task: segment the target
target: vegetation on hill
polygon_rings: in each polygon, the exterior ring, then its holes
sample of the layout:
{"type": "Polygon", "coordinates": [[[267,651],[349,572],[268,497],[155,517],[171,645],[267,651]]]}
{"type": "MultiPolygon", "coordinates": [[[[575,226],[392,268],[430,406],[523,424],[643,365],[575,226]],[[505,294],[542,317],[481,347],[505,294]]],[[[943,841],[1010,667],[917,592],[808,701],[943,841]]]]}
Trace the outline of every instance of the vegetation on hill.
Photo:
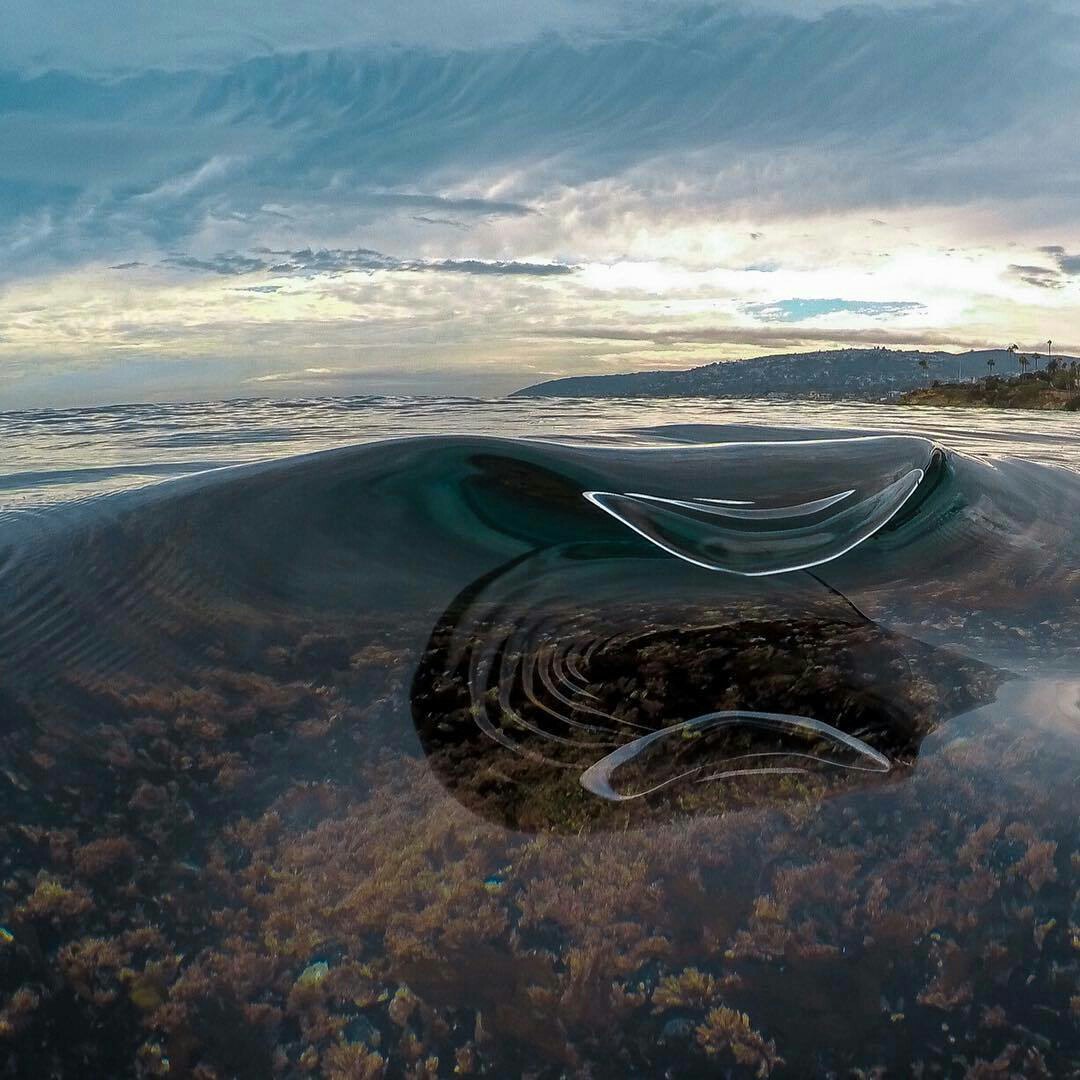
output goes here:
{"type": "Polygon", "coordinates": [[[1029,372],[1023,362],[1020,375],[1004,378],[992,374],[973,382],[943,382],[936,380],[928,386],[910,391],[900,399],[903,403],[942,406],[958,406],[1021,409],[1080,411],[1080,367],[1075,360],[1065,366],[1052,358],[1044,369],[1029,372]]]}

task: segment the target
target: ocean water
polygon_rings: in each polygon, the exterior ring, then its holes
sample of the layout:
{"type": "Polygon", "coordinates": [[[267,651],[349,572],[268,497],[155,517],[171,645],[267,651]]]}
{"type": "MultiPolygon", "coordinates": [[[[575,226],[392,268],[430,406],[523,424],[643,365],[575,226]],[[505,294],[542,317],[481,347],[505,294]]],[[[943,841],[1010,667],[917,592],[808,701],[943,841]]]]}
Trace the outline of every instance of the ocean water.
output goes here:
{"type": "Polygon", "coordinates": [[[810,403],[354,399],[116,407],[0,416],[0,1076],[889,1076],[1070,1075],[1080,1068],[1080,423],[1071,416],[810,403]]]}

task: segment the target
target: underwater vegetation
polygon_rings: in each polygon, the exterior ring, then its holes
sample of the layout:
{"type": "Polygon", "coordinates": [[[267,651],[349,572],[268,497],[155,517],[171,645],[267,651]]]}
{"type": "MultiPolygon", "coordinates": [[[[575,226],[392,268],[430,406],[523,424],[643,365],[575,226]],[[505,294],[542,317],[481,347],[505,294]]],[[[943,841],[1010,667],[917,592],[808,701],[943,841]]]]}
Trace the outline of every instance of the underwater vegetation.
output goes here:
{"type": "MultiPolygon", "coordinates": [[[[894,784],[849,798],[794,792],[780,802],[700,814],[683,814],[650,830],[516,833],[475,815],[449,795],[423,758],[366,759],[324,731],[311,740],[317,752],[347,757],[358,773],[347,782],[278,780],[280,792],[254,817],[237,811],[255,796],[226,775],[189,772],[154,800],[144,791],[146,763],[112,766],[112,788],[91,818],[79,813],[59,781],[34,781],[61,813],[55,825],[9,822],[4,825],[6,937],[0,958],[5,998],[0,1021],[11,1075],[47,1073],[228,1076],[501,1075],[512,1073],[623,1075],[701,1069],[713,1061],[759,1076],[860,1069],[947,1075],[1004,1061],[1003,1075],[1063,1075],[1077,1066],[1080,850],[1074,821],[1062,821],[1059,807],[1075,793],[1075,748],[1069,775],[1047,782],[1064,749],[1040,731],[1021,737],[1005,725],[980,729],[894,784]]],[[[170,744],[182,714],[158,711],[170,744]]]]}
{"type": "Polygon", "coordinates": [[[373,451],[248,472],[106,507],[86,521],[33,522],[33,545],[11,531],[0,624],[0,1076],[233,1077],[1071,1076],[1080,1073],[1080,736],[1075,489],[1051,474],[992,472],[914,440],[824,451],[735,447],[759,466],[727,470],[722,446],[622,461],[592,449],[426,440],[397,446],[392,467],[373,451]],[[688,503],[697,494],[785,514],[729,519],[719,540],[697,507],[661,523],[681,552],[762,560],[787,542],[826,553],[846,548],[842,504],[877,507],[873,534],[814,568],[757,576],[707,568],[667,551],[582,497],[585,491],[643,492],[688,503]],[[916,468],[924,476],[901,501],[874,498],[916,468]]]}

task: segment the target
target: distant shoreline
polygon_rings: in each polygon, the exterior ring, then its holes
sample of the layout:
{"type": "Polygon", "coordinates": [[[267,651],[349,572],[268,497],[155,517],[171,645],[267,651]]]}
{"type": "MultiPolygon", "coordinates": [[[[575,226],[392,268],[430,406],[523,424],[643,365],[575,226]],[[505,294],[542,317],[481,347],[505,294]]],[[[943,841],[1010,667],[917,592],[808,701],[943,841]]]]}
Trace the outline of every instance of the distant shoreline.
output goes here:
{"type": "Polygon", "coordinates": [[[1031,359],[1008,348],[951,353],[874,347],[830,349],[799,353],[784,353],[711,363],[688,369],[668,369],[560,377],[514,391],[510,397],[645,398],[730,398],[734,399],[894,401],[935,386],[954,385],[958,388],[957,404],[978,404],[980,395],[970,388],[990,382],[996,385],[1014,377],[1024,389],[1005,396],[1025,402],[1015,407],[1031,408],[1029,385],[1045,382],[1048,389],[1076,391],[1076,372],[1080,366],[1079,357],[1059,356],[1047,361],[1055,365],[1053,371],[1026,371],[1031,359]],[[989,371],[976,384],[951,383],[950,379],[989,371]]]}

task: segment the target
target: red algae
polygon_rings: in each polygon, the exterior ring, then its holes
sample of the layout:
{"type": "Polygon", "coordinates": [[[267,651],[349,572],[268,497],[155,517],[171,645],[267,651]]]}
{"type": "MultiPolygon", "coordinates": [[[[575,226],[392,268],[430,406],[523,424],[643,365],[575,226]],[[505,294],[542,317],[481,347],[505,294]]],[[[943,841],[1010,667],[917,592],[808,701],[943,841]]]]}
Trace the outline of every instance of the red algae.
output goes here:
{"type": "Polygon", "coordinates": [[[719,1007],[710,1011],[701,1025],[696,1029],[697,1041],[710,1057],[731,1057],[737,1064],[752,1067],[755,1075],[762,1078],[770,1076],[774,1069],[784,1061],[777,1056],[775,1044],[766,1040],[752,1028],[748,1015],[723,1007],[719,1007]]]}

